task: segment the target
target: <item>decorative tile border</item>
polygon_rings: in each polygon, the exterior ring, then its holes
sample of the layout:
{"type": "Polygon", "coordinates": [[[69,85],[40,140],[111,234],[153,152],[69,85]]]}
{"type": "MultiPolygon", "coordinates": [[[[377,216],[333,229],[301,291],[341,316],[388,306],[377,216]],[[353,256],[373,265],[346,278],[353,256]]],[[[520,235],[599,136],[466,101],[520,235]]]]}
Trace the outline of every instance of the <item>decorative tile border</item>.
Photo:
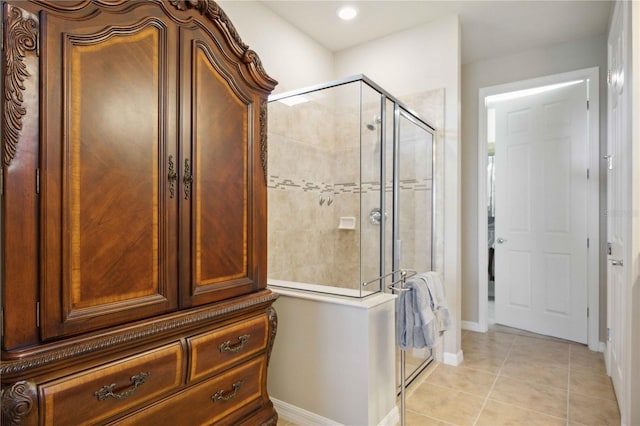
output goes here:
{"type": "MultiPolygon", "coordinates": [[[[355,182],[344,182],[331,184],[324,182],[311,182],[304,179],[297,180],[270,175],[268,181],[268,190],[274,190],[297,191],[322,193],[323,192],[330,192],[334,194],[363,194],[380,192],[381,187],[379,182],[366,181],[359,184],[355,182]]],[[[430,191],[432,188],[432,179],[422,179],[420,180],[412,179],[400,181],[400,190],[417,191],[430,191]]],[[[386,192],[391,192],[392,188],[391,183],[384,186],[386,192]]]]}

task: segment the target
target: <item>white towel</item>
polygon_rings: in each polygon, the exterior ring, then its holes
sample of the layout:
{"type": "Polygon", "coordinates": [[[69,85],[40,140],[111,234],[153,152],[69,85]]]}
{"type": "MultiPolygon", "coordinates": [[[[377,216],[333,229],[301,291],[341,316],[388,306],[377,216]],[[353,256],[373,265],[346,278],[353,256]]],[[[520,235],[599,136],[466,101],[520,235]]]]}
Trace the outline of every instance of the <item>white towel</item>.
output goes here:
{"type": "Polygon", "coordinates": [[[406,291],[401,292],[398,299],[397,339],[400,349],[432,347],[435,345],[435,317],[431,307],[431,298],[425,281],[421,280],[413,280],[405,282],[405,287],[406,291]]]}
{"type": "Polygon", "coordinates": [[[449,329],[451,322],[450,314],[446,304],[443,285],[439,275],[437,272],[432,271],[416,276],[425,283],[429,291],[431,298],[431,307],[436,319],[436,324],[438,333],[441,333],[449,329]]]}

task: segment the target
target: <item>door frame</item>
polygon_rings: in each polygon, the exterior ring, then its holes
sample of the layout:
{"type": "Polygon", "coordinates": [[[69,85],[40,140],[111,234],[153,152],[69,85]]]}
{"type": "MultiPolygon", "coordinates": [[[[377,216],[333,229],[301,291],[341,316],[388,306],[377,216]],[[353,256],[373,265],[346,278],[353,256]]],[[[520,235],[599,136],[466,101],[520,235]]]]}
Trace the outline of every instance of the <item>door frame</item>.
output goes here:
{"type": "Polygon", "coordinates": [[[487,188],[487,162],[488,156],[487,133],[487,111],[485,99],[494,95],[583,79],[588,79],[589,106],[587,119],[588,127],[588,155],[589,179],[587,185],[587,195],[588,215],[587,222],[589,243],[587,276],[588,282],[588,345],[591,350],[603,351],[599,341],[599,231],[600,212],[599,207],[599,168],[600,164],[599,129],[599,67],[593,67],[579,70],[482,88],[479,90],[478,107],[478,223],[478,330],[485,333],[488,329],[488,278],[487,274],[488,256],[487,249],[488,245],[487,188]]]}

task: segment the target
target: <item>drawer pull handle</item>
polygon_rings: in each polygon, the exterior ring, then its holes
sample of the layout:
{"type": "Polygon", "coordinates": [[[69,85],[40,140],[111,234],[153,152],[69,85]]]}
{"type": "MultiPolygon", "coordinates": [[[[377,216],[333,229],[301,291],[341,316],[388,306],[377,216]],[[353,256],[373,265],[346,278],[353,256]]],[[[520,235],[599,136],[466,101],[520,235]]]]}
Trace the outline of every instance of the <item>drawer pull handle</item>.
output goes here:
{"type": "Polygon", "coordinates": [[[231,386],[233,386],[233,390],[228,392],[223,391],[225,390],[220,390],[215,393],[211,398],[212,398],[213,402],[220,401],[228,401],[234,398],[235,397],[243,382],[244,381],[238,381],[231,386]]]}
{"type": "Polygon", "coordinates": [[[226,341],[219,345],[219,349],[221,353],[228,352],[236,353],[242,350],[250,338],[250,334],[246,334],[238,337],[239,342],[235,346],[231,346],[231,340],[226,341]]]}
{"type": "Polygon", "coordinates": [[[132,382],[132,386],[128,389],[120,393],[112,393],[117,385],[114,383],[104,386],[94,393],[94,394],[100,402],[107,399],[112,396],[115,399],[124,399],[128,397],[133,394],[138,387],[145,383],[146,380],[150,373],[148,372],[142,372],[137,375],[131,376],[130,381],[132,382]]]}

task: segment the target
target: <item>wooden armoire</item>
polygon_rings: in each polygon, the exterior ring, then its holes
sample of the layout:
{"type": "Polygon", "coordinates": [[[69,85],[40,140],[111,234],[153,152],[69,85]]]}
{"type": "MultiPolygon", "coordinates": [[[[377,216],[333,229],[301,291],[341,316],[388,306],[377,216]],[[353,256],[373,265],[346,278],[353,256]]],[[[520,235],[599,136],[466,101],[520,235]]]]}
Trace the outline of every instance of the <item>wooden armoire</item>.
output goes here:
{"type": "Polygon", "coordinates": [[[139,424],[144,425],[275,424],[278,418],[266,390],[267,364],[276,333],[275,296],[266,287],[267,250],[266,219],[267,96],[278,83],[266,74],[256,53],[245,45],[225,13],[213,0],[8,0],[2,2],[2,180],[1,241],[2,311],[1,408],[3,425],[139,424]]]}

